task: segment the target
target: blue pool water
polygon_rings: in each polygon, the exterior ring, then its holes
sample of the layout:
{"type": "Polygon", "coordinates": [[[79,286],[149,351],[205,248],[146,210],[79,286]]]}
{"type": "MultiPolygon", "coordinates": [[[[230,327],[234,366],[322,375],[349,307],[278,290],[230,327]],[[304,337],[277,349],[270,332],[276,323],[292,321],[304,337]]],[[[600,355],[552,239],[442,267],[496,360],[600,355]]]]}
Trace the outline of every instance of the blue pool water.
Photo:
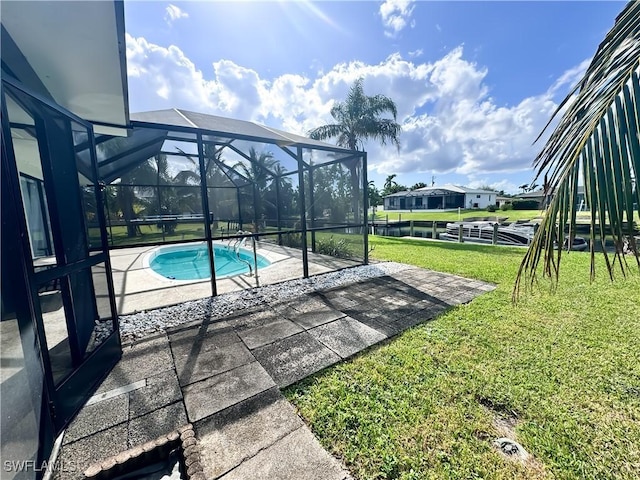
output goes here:
{"type": "MultiPolygon", "coordinates": [[[[209,278],[210,272],[207,246],[200,244],[195,245],[183,245],[162,247],[156,251],[149,264],[150,268],[159,274],[167,278],[181,280],[193,280],[209,278]]],[[[242,274],[250,272],[247,264],[239,260],[234,249],[225,245],[214,245],[214,258],[216,273],[216,278],[221,278],[242,274]]],[[[240,249],[239,254],[240,258],[248,262],[254,268],[253,253],[245,249],[240,249]]],[[[257,259],[259,269],[270,265],[270,261],[258,254],[257,259]]]]}

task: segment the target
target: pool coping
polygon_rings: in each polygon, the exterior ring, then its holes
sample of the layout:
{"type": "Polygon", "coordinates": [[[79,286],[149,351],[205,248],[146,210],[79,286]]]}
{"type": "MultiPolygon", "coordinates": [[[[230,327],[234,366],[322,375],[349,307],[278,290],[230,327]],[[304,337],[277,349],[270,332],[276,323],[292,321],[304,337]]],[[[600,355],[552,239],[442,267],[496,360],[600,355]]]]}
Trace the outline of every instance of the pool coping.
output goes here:
{"type": "MultiPolygon", "coordinates": [[[[142,266],[146,272],[150,274],[155,278],[162,281],[173,282],[183,285],[210,280],[211,275],[203,278],[193,279],[180,279],[167,277],[155,271],[151,266],[151,262],[159,255],[161,250],[170,251],[179,251],[187,247],[196,247],[207,246],[207,241],[200,242],[189,242],[167,245],[161,245],[146,253],[142,259],[142,266]]],[[[263,253],[259,253],[261,249],[256,249],[257,255],[263,259],[269,262],[269,265],[259,267],[260,272],[273,266],[275,262],[263,253]]],[[[229,275],[216,275],[216,279],[227,279],[248,274],[246,271],[229,275]]],[[[212,246],[224,246],[224,243],[220,241],[214,241],[212,246]]],[[[243,250],[253,255],[252,251],[245,247],[239,247],[243,250]]]]}
{"type": "MultiPolygon", "coordinates": [[[[116,249],[109,251],[117,306],[119,315],[126,315],[193,300],[206,298],[212,296],[211,277],[201,280],[171,280],[154,273],[151,269],[143,265],[143,259],[151,251],[155,249],[157,245],[116,249]]],[[[216,293],[221,294],[250,289],[260,286],[303,278],[303,267],[300,258],[302,254],[299,250],[266,242],[258,242],[258,252],[273,264],[268,267],[259,269],[259,283],[253,276],[241,275],[216,279],[216,293]]],[[[309,276],[316,275],[362,264],[355,260],[345,260],[309,252],[309,276]]]]}

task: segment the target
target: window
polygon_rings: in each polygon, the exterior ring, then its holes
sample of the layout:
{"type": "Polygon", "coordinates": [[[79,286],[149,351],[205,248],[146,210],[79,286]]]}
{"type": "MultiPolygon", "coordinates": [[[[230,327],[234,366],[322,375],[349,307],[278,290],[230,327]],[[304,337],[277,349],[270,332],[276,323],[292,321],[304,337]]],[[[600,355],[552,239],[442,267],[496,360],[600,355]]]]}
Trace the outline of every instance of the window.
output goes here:
{"type": "Polygon", "coordinates": [[[415,206],[418,207],[422,206],[423,204],[423,198],[421,197],[416,197],[415,200],[415,206]]]}
{"type": "Polygon", "coordinates": [[[475,198],[480,199],[481,197],[481,195],[479,194],[475,196],[477,197],[475,198]]]}
{"type": "Polygon", "coordinates": [[[42,180],[20,173],[20,181],[25,213],[28,227],[28,231],[32,252],[34,258],[53,255],[51,236],[48,214],[46,207],[47,204],[42,180]]]}

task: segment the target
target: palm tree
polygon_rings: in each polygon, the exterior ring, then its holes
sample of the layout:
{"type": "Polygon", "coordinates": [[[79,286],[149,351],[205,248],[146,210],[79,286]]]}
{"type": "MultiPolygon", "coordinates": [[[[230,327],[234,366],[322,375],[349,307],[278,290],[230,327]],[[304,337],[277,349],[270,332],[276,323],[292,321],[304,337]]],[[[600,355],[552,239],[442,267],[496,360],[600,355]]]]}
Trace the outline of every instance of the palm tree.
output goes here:
{"type": "MultiPolygon", "coordinates": [[[[253,203],[255,219],[260,219],[265,212],[265,205],[269,204],[270,207],[275,208],[272,202],[268,201],[265,195],[268,186],[275,179],[274,174],[274,170],[279,163],[273,156],[272,152],[264,151],[258,153],[254,147],[250,147],[248,158],[249,165],[245,162],[238,162],[233,168],[239,172],[251,182],[254,188],[253,203]]],[[[257,233],[258,229],[257,223],[254,227],[257,233]]]]}
{"type": "Polygon", "coordinates": [[[639,267],[638,246],[633,236],[633,224],[634,207],[640,214],[640,195],[636,186],[640,173],[640,2],[630,1],[617,17],[614,25],[598,48],[583,77],[557,108],[543,132],[547,129],[554,118],[563,112],[558,124],[534,162],[537,172],[536,180],[545,177],[544,188],[552,197],[543,220],[521,264],[514,291],[516,296],[525,277],[530,285],[535,282],[537,267],[542,261],[544,274],[557,282],[563,249],[554,249],[554,245],[563,245],[566,237],[570,246],[575,235],[579,179],[584,183],[585,200],[591,211],[591,279],[595,274],[595,241],[601,244],[609,275],[613,279],[614,265],[618,264],[623,273],[629,268],[622,250],[627,249],[634,253],[639,267]],[[616,247],[612,259],[605,249],[605,236],[608,232],[611,236],[616,247]]]}
{"type": "Polygon", "coordinates": [[[378,140],[384,145],[389,141],[399,149],[399,135],[402,127],[396,122],[397,114],[397,108],[392,99],[383,95],[368,96],[363,93],[363,79],[359,78],[353,84],[344,102],[338,102],[331,108],[331,114],[337,123],[317,127],[309,132],[309,136],[314,139],[323,140],[337,137],[337,145],[354,150],[363,150],[365,140],[371,139],[378,140]],[[393,118],[381,118],[380,115],[389,112],[393,118]]]}
{"type": "MultiPolygon", "coordinates": [[[[309,136],[314,139],[321,140],[336,138],[336,145],[354,150],[364,150],[364,142],[370,139],[377,140],[383,145],[390,142],[400,149],[399,137],[402,127],[396,122],[397,116],[397,108],[393,100],[383,95],[368,96],[363,93],[363,78],[359,78],[352,85],[345,101],[335,103],[330,112],[337,123],[317,127],[309,132],[309,136]],[[380,116],[389,112],[393,118],[384,118],[380,116]]],[[[355,162],[350,166],[353,192],[358,192],[360,180],[359,162],[355,162]]],[[[354,194],[352,211],[356,216],[359,209],[358,196],[354,194]]]]}
{"type": "Polygon", "coordinates": [[[158,177],[158,170],[153,168],[152,161],[148,160],[120,176],[120,183],[117,188],[117,201],[126,225],[128,237],[136,237],[140,231],[140,227],[132,221],[137,218],[136,207],[141,207],[145,202],[138,196],[142,191],[148,189],[148,187],[138,187],[135,185],[151,185],[158,177]]]}
{"type": "MultiPolygon", "coordinates": [[[[381,195],[384,196],[382,197],[392,194],[408,190],[409,189],[405,186],[397,183],[394,179],[398,176],[396,174],[392,174],[388,176],[387,175],[381,195]]],[[[425,187],[427,185],[421,184],[425,187]]]]}
{"type": "Polygon", "coordinates": [[[294,194],[291,177],[286,175],[287,171],[283,165],[278,162],[273,166],[272,170],[276,177],[269,187],[269,197],[271,200],[267,199],[266,202],[270,209],[269,213],[273,219],[278,216],[279,209],[281,217],[289,215],[293,209],[294,201],[294,194]],[[278,196],[278,189],[279,191],[279,199],[278,196]]]}
{"type": "Polygon", "coordinates": [[[387,192],[392,190],[392,189],[398,185],[395,179],[397,175],[398,174],[392,174],[388,176],[387,176],[382,190],[387,192]]]}
{"type": "MultiPolygon", "coordinates": [[[[217,164],[222,163],[222,148],[217,148],[211,144],[205,144],[203,150],[205,166],[205,172],[207,184],[209,186],[217,185],[216,180],[224,176],[217,164]]],[[[191,155],[187,153],[179,147],[175,147],[179,154],[189,160],[191,164],[191,169],[182,171],[177,174],[175,178],[176,182],[189,185],[200,185],[201,181],[200,166],[199,161],[191,155]]]]}
{"type": "Polygon", "coordinates": [[[251,147],[248,156],[249,165],[245,162],[238,162],[233,168],[240,172],[244,176],[257,186],[258,190],[264,190],[269,182],[273,178],[274,168],[279,162],[274,158],[272,153],[267,151],[263,151],[258,154],[255,147],[251,147]]]}
{"type": "MultiPolygon", "coordinates": [[[[237,203],[237,196],[234,190],[238,188],[237,183],[225,171],[233,175],[233,169],[227,166],[222,156],[224,147],[206,143],[203,149],[205,175],[204,180],[208,189],[208,211],[204,214],[209,214],[216,218],[221,219],[225,218],[230,219],[237,215],[237,211],[240,207],[237,203]]],[[[202,179],[198,159],[176,146],[177,151],[191,162],[192,169],[179,172],[176,176],[176,182],[188,185],[201,185],[202,179]]]]}
{"type": "Polygon", "coordinates": [[[374,208],[378,206],[382,201],[382,197],[373,180],[368,182],[368,192],[369,206],[374,208]]]}
{"type": "MultiPolygon", "coordinates": [[[[108,187],[111,192],[111,195],[115,200],[114,204],[110,205],[110,213],[113,217],[117,217],[121,214],[125,223],[128,237],[135,237],[139,231],[139,226],[131,222],[136,218],[136,214],[134,206],[139,202],[134,185],[142,183],[150,183],[154,177],[154,172],[147,161],[120,176],[120,180],[118,185],[108,187]]],[[[127,150],[127,146],[126,139],[122,137],[115,137],[96,145],[97,153],[106,160],[127,150]]]]}

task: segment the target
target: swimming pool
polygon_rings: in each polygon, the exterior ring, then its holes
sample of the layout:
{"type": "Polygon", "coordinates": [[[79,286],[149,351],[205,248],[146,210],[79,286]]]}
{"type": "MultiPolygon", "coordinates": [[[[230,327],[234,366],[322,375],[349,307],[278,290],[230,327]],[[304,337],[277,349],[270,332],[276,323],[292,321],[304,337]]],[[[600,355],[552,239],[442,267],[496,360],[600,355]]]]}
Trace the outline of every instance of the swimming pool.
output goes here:
{"type": "MultiPolygon", "coordinates": [[[[156,273],[168,279],[183,280],[194,280],[210,278],[210,271],[207,244],[178,245],[161,247],[153,251],[147,258],[148,266],[156,273]]],[[[246,262],[254,268],[253,252],[240,247],[237,255],[232,246],[214,244],[214,258],[216,274],[216,278],[224,278],[250,272],[246,262]]],[[[257,254],[258,269],[271,265],[268,259],[257,254]]]]}

